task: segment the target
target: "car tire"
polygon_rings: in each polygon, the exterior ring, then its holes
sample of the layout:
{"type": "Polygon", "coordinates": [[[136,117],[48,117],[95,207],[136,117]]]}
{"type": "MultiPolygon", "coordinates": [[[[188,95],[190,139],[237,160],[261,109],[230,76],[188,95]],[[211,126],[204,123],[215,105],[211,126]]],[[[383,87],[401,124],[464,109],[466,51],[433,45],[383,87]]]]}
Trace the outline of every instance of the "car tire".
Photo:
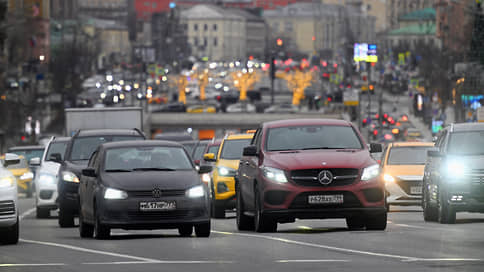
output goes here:
{"type": "Polygon", "coordinates": [[[360,217],[347,217],[346,220],[346,222],[348,229],[353,230],[362,229],[365,227],[365,223],[363,219],[360,217]]]}
{"type": "Polygon", "coordinates": [[[94,233],[94,226],[91,225],[86,223],[83,219],[82,213],[80,210],[79,215],[79,233],[81,238],[92,238],[94,233]]]}
{"type": "Polygon", "coordinates": [[[207,223],[199,224],[200,225],[195,225],[195,232],[197,237],[209,237],[211,232],[211,224],[209,220],[207,223]]]}
{"type": "Polygon", "coordinates": [[[110,237],[110,233],[111,231],[109,227],[101,223],[99,217],[96,216],[96,218],[94,228],[94,238],[98,240],[102,240],[107,239],[110,237]]]}
{"type": "Polygon", "coordinates": [[[0,231],[0,244],[10,245],[15,244],[17,244],[19,239],[19,219],[17,216],[17,222],[12,226],[5,228],[6,229],[0,231]]]}
{"type": "Polygon", "coordinates": [[[456,212],[453,207],[450,206],[444,197],[444,193],[443,192],[439,192],[438,207],[438,219],[439,223],[444,224],[455,224],[456,218],[456,212]]]}
{"type": "Polygon", "coordinates": [[[424,221],[429,222],[434,222],[438,221],[438,209],[435,208],[430,205],[429,193],[428,192],[424,187],[422,201],[422,205],[424,221]]]}
{"type": "Polygon", "coordinates": [[[75,227],[74,221],[74,217],[72,212],[70,211],[65,207],[64,208],[61,201],[59,204],[59,209],[58,222],[60,227],[63,228],[75,227]]]}
{"type": "Polygon", "coordinates": [[[385,212],[371,216],[368,217],[365,221],[365,225],[367,230],[385,230],[387,225],[387,213],[385,210],[385,212]]]}
{"type": "Polygon", "coordinates": [[[243,200],[241,194],[240,185],[236,190],[236,222],[238,230],[254,230],[254,219],[244,214],[245,210],[243,200]]]}
{"type": "Polygon", "coordinates": [[[258,191],[255,189],[256,190],[255,199],[255,209],[256,207],[254,218],[254,227],[256,232],[276,232],[277,230],[277,221],[273,220],[266,215],[263,214],[258,191]]]}
{"type": "Polygon", "coordinates": [[[183,225],[179,227],[178,226],[178,231],[180,236],[183,237],[190,237],[192,235],[193,231],[193,226],[191,225],[183,225]]]}
{"type": "Polygon", "coordinates": [[[46,208],[38,207],[36,207],[36,218],[41,219],[49,218],[50,216],[50,209],[46,208]]]}

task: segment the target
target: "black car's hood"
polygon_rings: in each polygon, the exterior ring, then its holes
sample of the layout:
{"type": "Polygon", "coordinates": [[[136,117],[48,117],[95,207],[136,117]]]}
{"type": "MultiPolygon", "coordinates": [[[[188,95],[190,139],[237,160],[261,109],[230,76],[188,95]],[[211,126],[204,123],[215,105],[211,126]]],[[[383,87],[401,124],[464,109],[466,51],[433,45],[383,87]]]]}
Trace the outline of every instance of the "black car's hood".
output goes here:
{"type": "Polygon", "coordinates": [[[180,170],[178,171],[146,171],[124,172],[113,172],[115,173],[105,172],[101,173],[102,182],[105,186],[127,191],[143,191],[150,190],[157,188],[164,190],[185,190],[197,185],[202,184],[198,173],[193,170],[180,170]]]}

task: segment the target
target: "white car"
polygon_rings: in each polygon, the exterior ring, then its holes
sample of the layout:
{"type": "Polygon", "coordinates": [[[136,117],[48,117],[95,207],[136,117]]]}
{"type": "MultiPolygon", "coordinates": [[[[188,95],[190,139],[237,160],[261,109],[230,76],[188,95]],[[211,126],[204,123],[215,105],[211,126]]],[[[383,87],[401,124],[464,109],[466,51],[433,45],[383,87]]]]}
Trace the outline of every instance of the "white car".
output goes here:
{"type": "Polygon", "coordinates": [[[236,113],[249,112],[253,113],[256,112],[256,108],[255,105],[247,103],[248,104],[240,103],[236,103],[228,106],[226,110],[227,113],[236,113]]]}
{"type": "Polygon", "coordinates": [[[58,196],[57,190],[57,186],[60,164],[63,159],[69,138],[70,137],[53,137],[47,145],[41,161],[39,159],[40,166],[37,171],[34,181],[36,193],[35,199],[36,207],[36,218],[49,218],[51,210],[57,210],[57,205],[56,201],[58,196]]]}
{"type": "MultiPolygon", "coordinates": [[[[0,162],[0,244],[17,244],[19,237],[19,228],[17,188],[16,179],[10,171],[6,170],[0,162]]],[[[5,156],[5,165],[14,164],[18,164],[20,160],[18,155],[7,153],[5,156]]]]}

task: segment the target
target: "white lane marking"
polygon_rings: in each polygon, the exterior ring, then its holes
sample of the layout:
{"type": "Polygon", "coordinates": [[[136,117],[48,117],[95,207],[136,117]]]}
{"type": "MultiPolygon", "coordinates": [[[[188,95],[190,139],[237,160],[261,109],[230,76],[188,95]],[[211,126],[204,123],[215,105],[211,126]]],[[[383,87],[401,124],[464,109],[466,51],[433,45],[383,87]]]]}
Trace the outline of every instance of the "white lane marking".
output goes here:
{"type": "Polygon", "coordinates": [[[139,261],[150,262],[159,262],[160,260],[153,259],[135,256],[130,255],[104,251],[85,248],[69,245],[50,242],[36,241],[34,240],[20,239],[20,241],[28,243],[57,247],[68,249],[76,251],[85,252],[94,254],[98,254],[122,258],[131,259],[139,261]]]}
{"type": "Polygon", "coordinates": [[[348,253],[353,253],[363,255],[375,256],[380,257],[390,258],[402,260],[417,259],[416,257],[412,257],[399,255],[388,254],[359,250],[343,248],[325,245],[305,242],[280,238],[271,236],[267,236],[251,234],[241,233],[222,232],[220,231],[212,230],[212,232],[221,234],[242,236],[245,237],[259,238],[269,240],[277,241],[289,244],[293,244],[317,248],[322,248],[330,250],[348,253]]]}
{"type": "Polygon", "coordinates": [[[31,266],[64,266],[67,264],[61,263],[41,263],[37,264],[0,264],[0,267],[14,267],[31,266]]]}
{"type": "Polygon", "coordinates": [[[410,228],[423,229],[432,229],[430,228],[424,227],[411,225],[405,224],[401,224],[391,223],[394,225],[404,227],[410,228]]]}
{"type": "Polygon", "coordinates": [[[312,230],[312,228],[307,226],[298,226],[299,229],[306,230],[312,230]]]}
{"type": "Polygon", "coordinates": [[[403,260],[403,262],[446,262],[480,262],[484,261],[484,259],[463,258],[462,258],[414,258],[416,259],[403,260]]]}
{"type": "Polygon", "coordinates": [[[115,265],[144,264],[231,264],[235,262],[231,261],[193,261],[173,260],[169,260],[171,261],[166,261],[146,262],[142,261],[122,262],[97,262],[81,263],[84,265],[115,265]]]}
{"type": "Polygon", "coordinates": [[[19,216],[19,220],[23,220],[26,217],[33,213],[36,209],[37,208],[32,208],[24,212],[19,216]]]}
{"type": "Polygon", "coordinates": [[[320,260],[278,260],[274,262],[279,263],[314,263],[339,262],[351,262],[351,260],[337,259],[322,259],[320,260]]]}

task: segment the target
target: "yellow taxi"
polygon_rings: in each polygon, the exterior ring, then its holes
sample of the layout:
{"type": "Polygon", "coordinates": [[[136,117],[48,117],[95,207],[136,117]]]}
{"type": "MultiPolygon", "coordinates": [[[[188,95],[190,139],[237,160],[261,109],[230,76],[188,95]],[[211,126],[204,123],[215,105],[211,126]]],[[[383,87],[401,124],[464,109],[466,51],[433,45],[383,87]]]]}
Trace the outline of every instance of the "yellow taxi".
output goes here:
{"type": "Polygon", "coordinates": [[[187,108],[187,113],[216,113],[216,109],[214,106],[208,105],[195,105],[187,108]]]}
{"type": "Polygon", "coordinates": [[[381,172],[385,183],[386,193],[386,204],[388,209],[390,205],[420,205],[422,197],[422,186],[424,171],[427,155],[427,151],[433,147],[435,143],[429,142],[398,142],[396,143],[390,143],[385,149],[381,161],[381,172]]]}
{"type": "Polygon", "coordinates": [[[204,161],[215,162],[215,166],[212,175],[211,189],[212,193],[212,215],[216,218],[225,218],[225,213],[226,209],[231,209],[235,208],[235,182],[234,178],[237,172],[240,160],[243,152],[243,148],[249,145],[253,136],[253,133],[248,133],[244,134],[235,134],[226,136],[221,143],[217,154],[211,153],[204,154],[204,161]]]}
{"type": "Polygon", "coordinates": [[[33,172],[30,169],[26,159],[24,156],[18,156],[20,159],[13,164],[9,164],[5,165],[5,155],[0,156],[0,160],[3,165],[8,170],[14,175],[17,181],[19,192],[25,192],[28,198],[32,197],[33,190],[32,183],[34,176],[33,172]]]}

